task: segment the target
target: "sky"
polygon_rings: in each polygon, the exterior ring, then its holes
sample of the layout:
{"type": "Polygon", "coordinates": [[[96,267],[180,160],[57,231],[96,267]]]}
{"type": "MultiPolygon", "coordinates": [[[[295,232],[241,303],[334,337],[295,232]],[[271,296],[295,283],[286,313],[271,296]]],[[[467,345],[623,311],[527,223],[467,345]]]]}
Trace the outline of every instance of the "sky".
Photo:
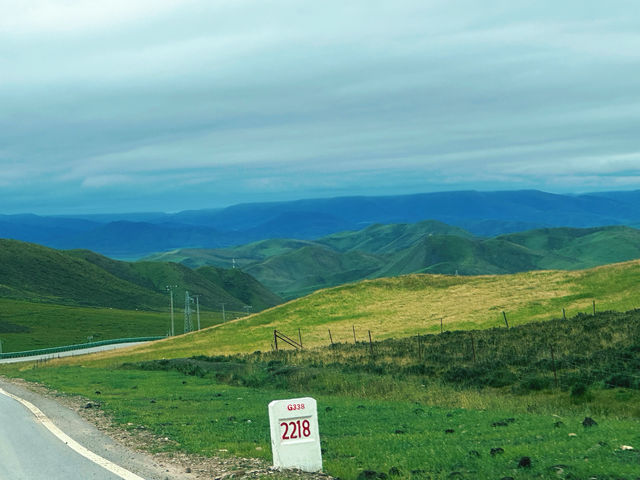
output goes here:
{"type": "Polygon", "coordinates": [[[450,190],[501,190],[534,189],[560,193],[640,189],[640,4],[635,0],[494,1],[420,0],[108,0],[0,0],[0,195],[0,213],[60,214],[179,210],[222,207],[242,203],[357,195],[388,195],[450,190]]]}

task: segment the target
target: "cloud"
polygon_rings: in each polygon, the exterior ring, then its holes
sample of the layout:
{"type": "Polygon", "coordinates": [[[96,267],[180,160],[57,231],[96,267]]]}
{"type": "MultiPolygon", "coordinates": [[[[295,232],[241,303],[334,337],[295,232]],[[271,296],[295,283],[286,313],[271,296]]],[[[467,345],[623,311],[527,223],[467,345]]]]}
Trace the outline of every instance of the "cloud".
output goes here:
{"type": "Polygon", "coordinates": [[[69,208],[78,204],[97,209],[114,207],[113,197],[127,198],[126,209],[159,204],[164,193],[182,194],[185,203],[203,198],[221,205],[265,198],[344,194],[398,193],[448,188],[584,188],[637,187],[637,127],[640,120],[640,30],[632,2],[584,6],[584,2],[535,2],[409,1],[305,2],[282,0],[267,3],[250,0],[105,2],[27,1],[4,6],[0,26],[0,188],[0,202],[16,211],[29,211],[39,195],[69,199],[69,208]]]}

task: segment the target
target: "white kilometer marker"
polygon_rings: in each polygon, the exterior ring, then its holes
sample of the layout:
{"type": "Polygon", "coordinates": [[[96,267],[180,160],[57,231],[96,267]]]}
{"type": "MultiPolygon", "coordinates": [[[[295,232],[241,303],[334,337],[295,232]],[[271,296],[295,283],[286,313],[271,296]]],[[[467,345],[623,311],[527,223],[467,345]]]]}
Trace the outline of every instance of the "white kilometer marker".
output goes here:
{"type": "Polygon", "coordinates": [[[92,452],[74,440],[57,427],[41,410],[31,403],[0,388],[0,393],[19,402],[29,409],[40,422],[60,440],[73,450],[98,465],[120,477],[124,480],[145,480],[144,478],[137,475],[92,452]]]}
{"type": "Polygon", "coordinates": [[[268,405],[270,423],[272,451],[274,468],[285,469],[295,468],[309,472],[315,472],[322,471],[322,458],[317,413],[317,404],[314,398],[307,397],[294,399],[273,401],[268,405]]]}

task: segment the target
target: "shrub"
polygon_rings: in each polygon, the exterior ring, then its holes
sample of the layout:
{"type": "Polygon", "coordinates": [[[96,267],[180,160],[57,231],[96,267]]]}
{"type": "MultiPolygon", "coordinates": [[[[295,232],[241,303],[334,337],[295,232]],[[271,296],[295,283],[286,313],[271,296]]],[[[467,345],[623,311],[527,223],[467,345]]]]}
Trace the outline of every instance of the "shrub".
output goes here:
{"type": "Polygon", "coordinates": [[[587,393],[588,391],[588,387],[583,383],[579,382],[579,383],[574,384],[571,389],[570,396],[573,398],[580,398],[584,397],[587,393]]]}
{"type": "Polygon", "coordinates": [[[623,388],[633,388],[634,384],[633,379],[630,375],[623,373],[619,373],[610,376],[605,382],[605,386],[608,388],[622,387],[623,388]]]}

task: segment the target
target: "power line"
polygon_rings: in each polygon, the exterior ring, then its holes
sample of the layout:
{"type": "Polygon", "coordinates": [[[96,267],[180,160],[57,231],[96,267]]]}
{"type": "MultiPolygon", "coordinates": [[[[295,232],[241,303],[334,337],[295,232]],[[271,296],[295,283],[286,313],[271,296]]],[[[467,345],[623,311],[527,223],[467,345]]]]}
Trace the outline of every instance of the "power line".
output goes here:
{"type": "Polygon", "coordinates": [[[174,308],[173,293],[173,289],[178,287],[176,286],[178,285],[167,285],[165,290],[169,291],[170,295],[170,304],[171,326],[170,335],[173,336],[175,335],[174,326],[174,308]]]}
{"type": "Polygon", "coordinates": [[[192,332],[193,328],[191,317],[191,302],[194,300],[190,296],[188,291],[185,291],[185,296],[184,319],[184,333],[192,332]]]}
{"type": "Polygon", "coordinates": [[[196,301],[196,306],[197,324],[197,330],[199,330],[201,329],[200,318],[199,301],[199,297],[202,295],[197,294],[199,295],[193,295],[193,299],[194,297],[196,301]]]}

